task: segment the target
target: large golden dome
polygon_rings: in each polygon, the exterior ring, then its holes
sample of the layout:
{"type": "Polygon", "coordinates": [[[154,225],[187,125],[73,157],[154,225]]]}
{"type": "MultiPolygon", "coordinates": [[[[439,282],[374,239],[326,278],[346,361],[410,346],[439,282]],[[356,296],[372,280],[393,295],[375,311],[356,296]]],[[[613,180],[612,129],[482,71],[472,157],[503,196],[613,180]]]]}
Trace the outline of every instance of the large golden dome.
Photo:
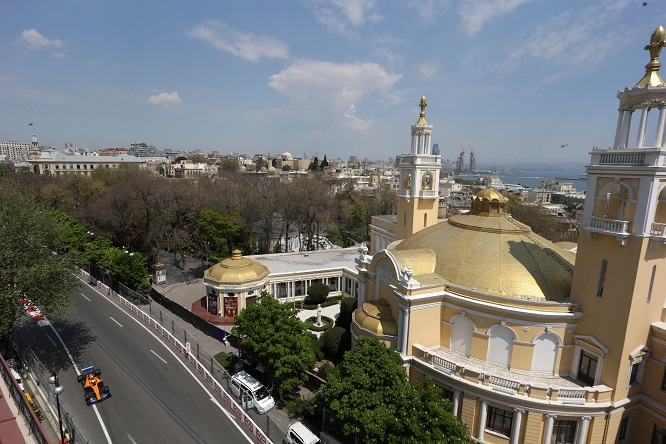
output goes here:
{"type": "MultiPolygon", "coordinates": [[[[511,218],[503,211],[506,200],[498,191],[486,189],[478,193],[473,200],[473,211],[467,214],[456,215],[447,220],[425,229],[406,239],[394,247],[397,256],[402,256],[399,265],[411,266],[404,250],[432,249],[435,254],[434,272],[444,278],[452,286],[505,297],[549,301],[564,301],[569,299],[573,274],[575,255],[556,246],[551,242],[532,232],[530,227],[511,218]]],[[[415,272],[414,279],[419,280],[415,272]]]]}
{"type": "Polygon", "coordinates": [[[397,324],[393,318],[391,313],[391,309],[388,303],[385,299],[380,298],[376,301],[369,301],[364,303],[360,308],[355,311],[355,321],[363,328],[375,334],[391,336],[397,336],[398,331],[397,324]]]}
{"type": "Polygon", "coordinates": [[[243,257],[240,250],[233,250],[231,258],[228,258],[215,265],[204,272],[204,282],[212,281],[218,285],[222,284],[229,285],[243,284],[264,279],[269,273],[269,269],[265,266],[248,258],[243,257]]]}

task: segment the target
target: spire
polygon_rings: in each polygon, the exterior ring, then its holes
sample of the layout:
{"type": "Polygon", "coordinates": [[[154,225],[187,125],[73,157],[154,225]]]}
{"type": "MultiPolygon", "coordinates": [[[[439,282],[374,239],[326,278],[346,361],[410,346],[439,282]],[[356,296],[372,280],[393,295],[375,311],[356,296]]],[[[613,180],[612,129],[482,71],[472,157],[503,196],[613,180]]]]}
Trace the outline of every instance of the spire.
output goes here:
{"type": "Polygon", "coordinates": [[[642,88],[648,86],[666,86],[666,83],[661,76],[659,72],[661,64],[658,60],[662,47],[666,46],[666,42],[664,40],[666,36],[666,30],[660,25],[653,33],[651,37],[650,44],[646,45],[644,49],[649,51],[651,60],[645,67],[646,68],[646,72],[644,76],[635,86],[635,88],[642,88]]]}
{"type": "Polygon", "coordinates": [[[425,109],[427,105],[425,96],[422,96],[420,100],[420,109],[421,107],[420,117],[416,124],[416,126],[427,126],[428,124],[426,120],[425,119],[425,109]]]}

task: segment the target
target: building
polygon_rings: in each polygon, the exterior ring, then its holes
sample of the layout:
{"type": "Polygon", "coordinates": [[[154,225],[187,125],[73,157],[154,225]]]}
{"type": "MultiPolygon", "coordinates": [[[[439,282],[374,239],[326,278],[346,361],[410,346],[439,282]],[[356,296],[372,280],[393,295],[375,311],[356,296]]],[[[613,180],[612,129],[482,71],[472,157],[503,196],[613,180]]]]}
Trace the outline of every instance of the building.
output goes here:
{"type": "Polygon", "coordinates": [[[128,150],[129,149],[120,147],[118,148],[107,148],[101,149],[97,151],[97,155],[102,156],[114,156],[129,155],[128,150]]]}
{"type": "Polygon", "coordinates": [[[117,156],[101,156],[91,155],[87,156],[67,154],[51,149],[42,149],[38,158],[30,158],[29,163],[33,172],[40,175],[52,175],[57,176],[69,174],[73,174],[92,175],[93,170],[102,168],[109,169],[116,169],[121,167],[121,165],[133,165],[141,169],[145,169],[146,165],[145,159],[141,159],[136,157],[127,155],[117,156]]]}
{"type": "Polygon", "coordinates": [[[159,151],[155,146],[136,142],[131,144],[128,153],[129,155],[137,157],[160,157],[164,156],[164,153],[159,151]]]}
{"type": "Polygon", "coordinates": [[[431,378],[453,402],[453,413],[468,425],[471,435],[480,443],[666,443],[666,320],[664,307],[666,291],[666,86],[660,74],[658,56],[665,43],[666,30],[659,26],[648,45],[651,59],[644,76],[635,86],[619,92],[620,107],[613,148],[592,150],[588,171],[588,182],[576,255],[545,240],[506,214],[506,197],[490,187],[473,196],[471,211],[425,228],[376,250],[372,256],[362,249],[358,258],[359,299],[352,323],[353,342],[360,336],[375,337],[401,354],[411,382],[431,378]],[[645,128],[656,128],[654,138],[648,136],[645,128]]]}
{"type": "Polygon", "coordinates": [[[30,148],[30,143],[11,141],[0,141],[0,156],[5,156],[5,161],[12,162],[21,161],[19,160],[27,159],[30,148]]]}

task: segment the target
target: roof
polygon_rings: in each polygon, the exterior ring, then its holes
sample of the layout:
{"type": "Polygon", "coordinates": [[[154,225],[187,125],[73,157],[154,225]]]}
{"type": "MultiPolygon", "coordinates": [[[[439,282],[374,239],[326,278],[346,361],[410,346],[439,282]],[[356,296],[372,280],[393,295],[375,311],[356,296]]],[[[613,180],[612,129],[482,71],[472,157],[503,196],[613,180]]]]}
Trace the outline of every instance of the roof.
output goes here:
{"type": "Polygon", "coordinates": [[[355,259],[359,256],[358,247],[340,248],[326,250],[308,251],[288,253],[257,255],[248,256],[248,258],[258,261],[267,266],[270,271],[271,275],[311,272],[324,272],[328,270],[349,269],[351,272],[356,273],[355,264],[355,259]]]}
{"type": "Polygon", "coordinates": [[[365,302],[360,308],[355,311],[355,321],[364,329],[370,331],[375,334],[390,336],[397,336],[398,332],[397,322],[393,319],[390,306],[385,299],[381,298],[377,300],[365,302]]]}
{"type": "Polygon", "coordinates": [[[33,162],[50,162],[73,163],[82,163],[91,164],[102,163],[106,164],[113,163],[145,163],[145,159],[126,154],[123,154],[115,156],[102,156],[92,155],[88,156],[67,154],[53,150],[42,150],[40,154],[40,158],[32,161],[33,162]]]}
{"type": "Polygon", "coordinates": [[[505,297],[546,301],[565,301],[569,299],[573,274],[575,255],[558,247],[554,244],[531,231],[530,227],[509,217],[503,210],[503,205],[481,205],[490,193],[485,189],[475,196],[479,204],[469,214],[461,214],[423,230],[387,249],[387,254],[392,255],[400,266],[405,265],[412,269],[414,278],[419,281],[419,274],[430,275],[430,267],[449,284],[471,290],[505,297]]]}
{"type": "Polygon", "coordinates": [[[233,250],[231,258],[226,259],[210,268],[204,272],[204,281],[208,282],[212,281],[217,284],[224,284],[228,285],[241,284],[262,280],[267,277],[269,273],[269,269],[261,263],[253,261],[252,259],[243,257],[240,250],[233,250]]]}

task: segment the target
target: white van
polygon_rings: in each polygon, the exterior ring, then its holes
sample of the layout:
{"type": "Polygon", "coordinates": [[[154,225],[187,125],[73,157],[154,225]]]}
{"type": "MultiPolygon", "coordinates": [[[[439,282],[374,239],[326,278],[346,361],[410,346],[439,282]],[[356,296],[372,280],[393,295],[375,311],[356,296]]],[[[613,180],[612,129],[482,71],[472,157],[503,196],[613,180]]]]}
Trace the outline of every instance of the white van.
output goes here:
{"type": "Polygon", "coordinates": [[[287,444],[321,444],[320,439],[313,433],[301,422],[296,422],[290,426],[287,432],[285,440],[287,444]]]}
{"type": "Polygon", "coordinates": [[[241,371],[232,376],[230,386],[233,394],[241,399],[241,404],[244,409],[255,407],[258,413],[263,414],[271,410],[275,404],[273,397],[263,385],[248,373],[244,371],[241,371]]]}

